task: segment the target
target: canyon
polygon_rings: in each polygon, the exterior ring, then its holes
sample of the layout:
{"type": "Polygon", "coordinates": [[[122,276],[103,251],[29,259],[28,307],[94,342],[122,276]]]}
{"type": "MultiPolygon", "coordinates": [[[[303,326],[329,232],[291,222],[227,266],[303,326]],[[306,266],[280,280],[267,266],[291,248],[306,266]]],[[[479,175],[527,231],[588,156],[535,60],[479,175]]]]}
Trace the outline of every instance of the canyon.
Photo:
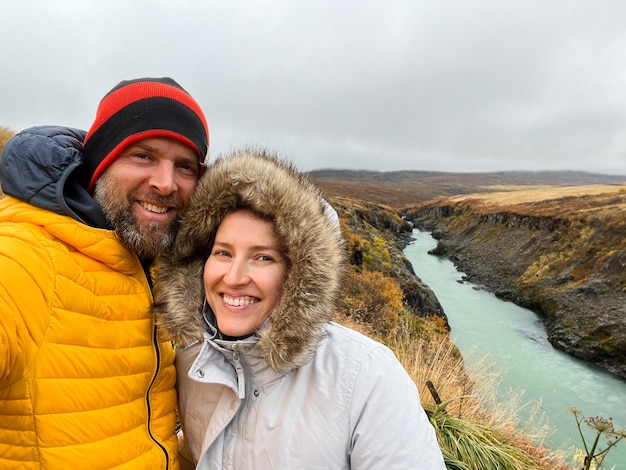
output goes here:
{"type": "Polygon", "coordinates": [[[556,347],[579,358],[589,361],[621,377],[626,379],[626,188],[618,185],[593,185],[585,186],[548,188],[465,195],[431,201],[406,211],[405,217],[421,228],[432,232],[439,244],[433,253],[450,258],[471,282],[480,284],[500,297],[537,312],[543,317],[549,340],[556,347]]]}
{"type": "MultiPolygon", "coordinates": [[[[451,259],[468,280],[506,300],[539,313],[543,319],[550,342],[559,349],[597,365],[626,380],[626,178],[563,172],[554,173],[466,175],[418,173],[369,174],[365,172],[343,174],[338,173],[317,174],[321,186],[335,198],[339,195],[369,201],[370,205],[362,217],[390,234],[390,242],[402,249],[406,246],[412,226],[431,232],[439,241],[434,253],[451,259]],[[401,217],[392,223],[390,216],[380,217],[388,211],[397,213],[401,217]]],[[[418,278],[406,292],[418,311],[425,306],[437,310],[432,295],[415,293],[428,289],[418,278]]]]}

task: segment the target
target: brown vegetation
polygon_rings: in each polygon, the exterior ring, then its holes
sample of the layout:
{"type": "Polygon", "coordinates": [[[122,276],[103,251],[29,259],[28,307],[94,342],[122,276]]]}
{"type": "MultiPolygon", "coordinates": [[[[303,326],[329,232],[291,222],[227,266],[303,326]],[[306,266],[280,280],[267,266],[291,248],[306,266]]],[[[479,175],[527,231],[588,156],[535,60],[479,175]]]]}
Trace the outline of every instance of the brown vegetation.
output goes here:
{"type": "MultiPolygon", "coordinates": [[[[477,193],[449,198],[453,201],[467,201],[471,200],[480,201],[486,206],[510,206],[514,207],[519,204],[529,204],[521,207],[523,211],[534,212],[533,203],[541,203],[553,207],[555,203],[561,204],[570,201],[576,201],[576,204],[567,204],[568,212],[587,209],[585,204],[575,198],[591,196],[622,194],[626,191],[626,181],[623,186],[619,184],[607,185],[586,185],[538,188],[507,188],[507,190],[488,193],[477,193]]],[[[539,215],[558,215],[552,211],[552,214],[536,214],[539,215]]]]}
{"type": "Polygon", "coordinates": [[[8,140],[16,134],[13,131],[8,128],[0,126],[0,155],[1,155],[5,145],[8,140]]]}
{"type": "Polygon", "coordinates": [[[445,324],[445,316],[441,307],[433,292],[418,279],[402,251],[410,239],[411,227],[393,208],[355,199],[335,197],[327,199],[338,213],[342,229],[346,239],[350,262],[355,269],[362,271],[379,272],[394,279],[401,287],[403,306],[415,315],[423,317],[435,315],[443,318],[445,324]]]}
{"type": "MultiPolygon", "coordinates": [[[[1,160],[2,153],[5,145],[8,141],[15,133],[11,130],[5,127],[0,127],[0,158],[1,160]]],[[[4,195],[1,186],[0,187],[0,198],[4,195]]]]}
{"type": "Polygon", "coordinates": [[[488,362],[480,361],[470,370],[466,370],[464,359],[449,337],[446,319],[425,302],[409,307],[404,279],[409,275],[402,270],[406,264],[398,247],[404,222],[393,209],[354,199],[332,198],[333,205],[338,212],[342,229],[347,240],[348,254],[353,263],[346,277],[341,294],[341,305],[336,320],[386,344],[393,350],[418,387],[423,405],[436,428],[449,468],[465,468],[564,469],[559,456],[541,446],[547,430],[540,426],[526,427],[522,432],[516,417],[518,402],[495,406],[495,374],[482,367],[488,362]],[[502,459],[506,464],[485,464],[484,453],[493,453],[489,458],[502,459]]]}

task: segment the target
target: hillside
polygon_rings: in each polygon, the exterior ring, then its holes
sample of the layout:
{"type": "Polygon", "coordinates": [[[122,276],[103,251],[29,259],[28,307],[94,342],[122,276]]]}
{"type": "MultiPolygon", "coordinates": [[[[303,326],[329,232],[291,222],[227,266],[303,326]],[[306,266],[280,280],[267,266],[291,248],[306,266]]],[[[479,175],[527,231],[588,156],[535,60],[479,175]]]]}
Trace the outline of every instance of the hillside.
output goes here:
{"type": "Polygon", "coordinates": [[[406,223],[393,208],[356,199],[337,197],[331,197],[327,199],[338,213],[347,242],[351,266],[360,271],[378,272],[394,280],[403,292],[401,301],[410,313],[419,317],[438,316],[447,326],[447,318],[433,291],[416,276],[410,263],[403,254],[403,249],[410,239],[412,225],[406,223]]]}
{"type": "Polygon", "coordinates": [[[416,277],[410,264],[401,251],[410,239],[412,226],[390,207],[356,199],[328,196],[328,201],[336,209],[347,244],[351,265],[342,289],[341,306],[336,320],[380,340],[392,349],[418,386],[422,403],[434,426],[448,468],[474,470],[493,468],[528,470],[565,470],[570,468],[563,464],[564,455],[542,446],[542,437],[550,430],[526,426],[523,432],[517,420],[518,403],[502,404],[495,401],[492,374],[488,378],[479,370],[466,370],[464,359],[450,340],[447,320],[433,292],[416,277]]]}
{"type": "Polygon", "coordinates": [[[397,208],[404,208],[442,196],[451,196],[481,192],[491,192],[512,189],[542,187],[592,185],[601,184],[620,184],[626,182],[626,176],[612,176],[580,172],[564,171],[540,172],[455,173],[409,171],[385,172],[338,170],[318,170],[308,173],[325,191],[330,196],[339,196],[353,198],[391,206],[397,208]]]}
{"type": "MultiPolygon", "coordinates": [[[[368,261],[362,265],[374,270],[383,269],[393,280],[404,277],[400,253],[406,242],[410,222],[432,231],[439,239],[439,254],[449,257],[468,275],[469,280],[487,287],[501,297],[543,313],[550,338],[555,346],[582,358],[593,362],[623,378],[624,369],[626,310],[626,245],[626,185],[534,186],[521,184],[515,187],[491,186],[492,191],[436,198],[400,212],[404,220],[398,217],[392,207],[354,199],[335,197],[328,198],[341,215],[344,232],[350,241],[355,233],[368,242],[352,243],[354,259],[368,261]],[[391,258],[384,246],[390,247],[391,258]]],[[[511,463],[495,462],[485,465],[484,449],[475,430],[466,434],[463,430],[475,429],[475,420],[462,411],[467,404],[461,399],[459,408],[444,410],[444,426],[440,425],[430,410],[430,389],[420,386],[422,401],[434,424],[446,459],[447,468],[501,468],[562,470],[581,467],[585,452],[579,450],[570,462],[571,454],[542,448],[540,436],[546,431],[536,430],[524,435],[517,433],[486,447],[501,455],[502,443],[507,442],[528,461],[511,463]],[[448,427],[455,430],[447,441],[440,432],[448,427]],[[447,451],[461,453],[458,459],[448,455],[447,451]],[[450,425],[461,416],[458,429],[450,425]],[[463,451],[465,441],[471,448],[463,451]]],[[[392,347],[408,370],[413,370],[409,364],[419,364],[411,374],[419,385],[432,380],[443,399],[456,403],[457,396],[476,394],[484,401],[486,388],[480,391],[473,388],[486,379],[472,370],[469,387],[463,360],[459,369],[449,362],[454,353],[442,358],[427,345],[449,343],[449,339],[432,330],[416,340],[379,338],[392,347]],[[427,354],[412,350],[407,344],[419,344],[427,354]],[[438,375],[429,364],[436,364],[438,375]]],[[[389,327],[387,309],[375,300],[373,313],[364,319],[369,326],[365,333],[371,334],[371,325],[389,327]]],[[[427,324],[439,316],[436,311],[413,304],[412,313],[429,316],[427,324]]],[[[381,292],[380,286],[364,283],[358,278],[362,292],[381,292]]],[[[496,419],[487,429],[512,429],[501,419],[496,419]]],[[[519,403],[495,403],[495,409],[510,408],[518,409],[519,403]]],[[[385,295],[388,302],[397,297],[390,288],[385,295]]],[[[477,416],[495,416],[479,407],[477,416]]],[[[615,430],[602,424],[606,438],[615,430]]],[[[429,289],[424,285],[423,297],[430,298],[429,289]]],[[[619,430],[610,436],[623,436],[625,431],[619,430]]]]}
{"type": "Polygon", "coordinates": [[[433,230],[439,242],[436,252],[451,258],[470,280],[484,285],[499,296],[536,311],[544,316],[548,336],[554,346],[583,359],[593,362],[621,377],[626,377],[626,185],[586,185],[570,187],[557,187],[464,195],[428,201],[406,211],[406,217],[419,226],[433,230]]]}

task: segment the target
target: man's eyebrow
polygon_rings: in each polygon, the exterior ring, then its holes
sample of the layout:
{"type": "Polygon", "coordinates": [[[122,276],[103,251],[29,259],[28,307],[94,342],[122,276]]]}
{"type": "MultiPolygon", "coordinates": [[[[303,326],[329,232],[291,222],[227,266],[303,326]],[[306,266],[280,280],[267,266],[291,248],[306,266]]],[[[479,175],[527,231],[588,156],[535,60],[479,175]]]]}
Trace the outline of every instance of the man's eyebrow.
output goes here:
{"type": "MultiPolygon", "coordinates": [[[[152,152],[157,152],[158,148],[150,145],[145,142],[140,141],[132,144],[128,146],[128,149],[132,149],[134,147],[138,147],[144,150],[152,152]]],[[[185,154],[181,154],[177,153],[176,156],[177,160],[192,163],[200,163],[198,158],[194,153],[194,156],[189,156],[185,154]]]]}
{"type": "Polygon", "coordinates": [[[141,142],[136,142],[131,144],[126,148],[131,149],[134,147],[138,147],[145,150],[150,151],[154,151],[156,150],[155,147],[149,145],[149,144],[139,141],[141,142]]]}

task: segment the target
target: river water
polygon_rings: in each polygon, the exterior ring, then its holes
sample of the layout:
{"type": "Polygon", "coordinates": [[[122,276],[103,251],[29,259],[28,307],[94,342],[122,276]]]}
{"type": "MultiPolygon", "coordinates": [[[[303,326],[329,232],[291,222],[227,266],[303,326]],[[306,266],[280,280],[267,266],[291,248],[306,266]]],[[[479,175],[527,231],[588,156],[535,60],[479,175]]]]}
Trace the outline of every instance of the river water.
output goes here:
{"type": "MultiPolygon", "coordinates": [[[[626,429],[626,382],[590,364],[572,357],[552,347],[548,341],[542,321],[534,312],[505,301],[471,283],[460,282],[463,276],[448,259],[427,254],[437,243],[429,233],[413,230],[414,241],[403,252],[411,263],[417,276],[432,289],[444,309],[451,327],[451,338],[464,355],[466,361],[478,360],[486,355],[502,376],[498,394],[504,402],[512,391],[523,391],[522,402],[541,402],[541,408],[553,431],[544,441],[549,447],[567,450],[568,456],[575,448],[583,448],[573,415],[567,412],[569,407],[579,408],[585,417],[595,416],[612,417],[616,428],[626,429]]],[[[604,469],[626,470],[626,442],[622,441],[608,453],[604,469]]],[[[591,430],[585,424],[582,428],[589,442],[592,437],[591,430]]],[[[525,417],[523,408],[519,413],[522,421],[525,417]]],[[[602,449],[606,441],[602,439],[602,449]]]]}

